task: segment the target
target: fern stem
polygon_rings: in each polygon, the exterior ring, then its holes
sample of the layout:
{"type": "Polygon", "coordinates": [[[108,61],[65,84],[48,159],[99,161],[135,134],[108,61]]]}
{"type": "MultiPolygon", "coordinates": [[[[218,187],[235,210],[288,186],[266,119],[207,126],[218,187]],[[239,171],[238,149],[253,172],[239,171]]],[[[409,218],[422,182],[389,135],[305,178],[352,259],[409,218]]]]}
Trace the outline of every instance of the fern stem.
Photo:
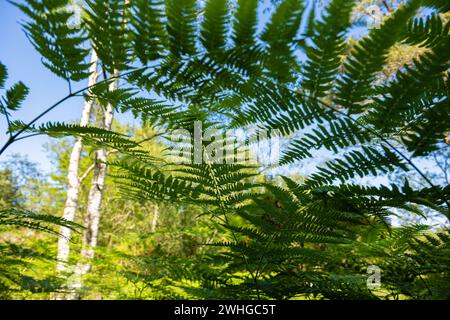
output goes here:
{"type": "Polygon", "coordinates": [[[15,142],[26,139],[37,136],[45,134],[43,133],[34,133],[36,134],[32,134],[18,138],[15,139],[15,142]]]}
{"type": "MultiPolygon", "coordinates": [[[[220,187],[217,182],[216,173],[210,164],[207,164],[208,169],[210,174],[212,178],[212,181],[216,190],[216,197],[219,204],[219,208],[222,212],[223,217],[223,221],[226,226],[231,226],[229,222],[224,203],[223,202],[222,195],[220,191],[220,187]]],[[[247,258],[244,252],[242,255],[248,271],[254,283],[258,299],[260,299],[260,295],[258,285],[258,275],[252,272],[247,258]]],[[[229,228],[230,231],[235,242],[238,243],[238,239],[233,229],[229,228]]]]}
{"type": "Polygon", "coordinates": [[[393,12],[392,8],[387,2],[387,0],[382,0],[382,2],[385,7],[389,13],[392,13],[393,12]]]}
{"type": "Polygon", "coordinates": [[[3,109],[4,113],[7,123],[9,134],[10,138],[12,136],[12,132],[10,131],[11,129],[11,123],[8,113],[7,109],[1,104],[1,101],[0,103],[0,107],[3,109]]]}
{"type": "Polygon", "coordinates": [[[57,107],[63,103],[71,98],[80,94],[90,89],[99,85],[118,78],[127,76],[135,72],[143,71],[151,67],[150,66],[146,66],[117,76],[111,76],[110,78],[100,81],[93,85],[87,86],[75,92],[69,94],[55,103],[33,119],[24,126],[13,135],[10,136],[10,137],[0,150],[0,155],[2,155],[10,145],[19,140],[19,136],[23,133],[28,129],[40,119],[57,107]]]}
{"type": "MultiPolygon", "coordinates": [[[[262,263],[262,262],[264,258],[265,250],[268,250],[269,247],[272,243],[274,236],[274,234],[272,234],[268,240],[262,253],[258,263],[255,275],[255,279],[257,279],[260,273],[262,273],[262,271],[265,266],[263,268],[262,263]]],[[[258,286],[257,281],[255,281],[255,285],[257,292],[257,298],[260,299],[259,289],[258,286]]]]}

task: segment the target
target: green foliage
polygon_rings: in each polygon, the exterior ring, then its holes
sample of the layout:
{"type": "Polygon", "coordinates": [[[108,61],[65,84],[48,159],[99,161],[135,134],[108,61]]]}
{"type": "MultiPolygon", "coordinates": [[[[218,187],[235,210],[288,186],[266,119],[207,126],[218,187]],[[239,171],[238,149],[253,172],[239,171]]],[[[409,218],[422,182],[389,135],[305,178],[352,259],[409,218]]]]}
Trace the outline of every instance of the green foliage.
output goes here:
{"type": "MultiPolygon", "coordinates": [[[[74,136],[81,137],[83,142],[86,146],[101,147],[99,148],[105,147],[124,153],[131,153],[138,155],[141,151],[139,148],[139,144],[123,134],[91,126],[82,126],[74,124],[66,124],[58,122],[53,123],[49,122],[36,127],[36,125],[25,129],[26,131],[34,134],[45,134],[54,138],[60,138],[70,136],[74,136]]],[[[25,127],[19,124],[18,126],[14,126],[12,132],[20,130],[25,127]]]]}
{"type": "Polygon", "coordinates": [[[102,62],[103,68],[111,74],[115,74],[116,70],[120,71],[127,69],[128,56],[131,38],[124,22],[128,19],[129,13],[128,6],[125,0],[114,0],[108,1],[90,0],[86,2],[88,8],[86,12],[87,16],[85,20],[86,25],[92,45],[102,62]]]}
{"type": "Polygon", "coordinates": [[[4,209],[4,208],[17,206],[20,201],[20,198],[19,187],[18,187],[12,171],[9,169],[2,169],[0,172],[0,208],[4,209]]]}
{"type": "Polygon", "coordinates": [[[173,55],[177,56],[194,54],[196,53],[195,36],[196,24],[195,26],[196,16],[196,0],[170,0],[166,2],[167,29],[170,51],[173,55]]]}
{"type": "MultiPolygon", "coordinates": [[[[0,251],[2,255],[2,259],[0,263],[0,296],[7,299],[14,291],[27,291],[32,293],[53,292],[59,290],[62,286],[61,280],[54,276],[46,278],[39,276],[30,276],[24,273],[24,271],[34,266],[36,260],[51,260],[53,259],[49,256],[13,243],[4,242],[0,246],[0,251]]],[[[81,227],[80,225],[51,215],[36,214],[27,210],[12,208],[0,210],[0,230],[3,231],[7,228],[25,228],[34,231],[47,233],[60,236],[59,231],[55,230],[55,227],[65,227],[77,232],[81,227]]]]}
{"type": "MultiPolygon", "coordinates": [[[[0,96],[0,114],[8,116],[10,115],[10,111],[17,111],[21,106],[29,92],[29,89],[23,82],[19,81],[10,88],[5,91],[5,96],[0,96]]],[[[8,76],[7,68],[2,64],[0,62],[0,89],[4,89],[4,86],[8,76]]],[[[7,124],[10,126],[10,123],[7,124]]]]}
{"type": "Polygon", "coordinates": [[[258,0],[238,0],[238,7],[235,15],[234,30],[234,41],[236,45],[243,46],[251,46],[255,44],[255,35],[257,27],[257,16],[258,0]]]}
{"type": "Polygon", "coordinates": [[[443,133],[448,129],[447,119],[448,117],[448,108],[450,105],[448,97],[443,100],[435,104],[433,108],[425,111],[422,116],[420,122],[416,122],[409,127],[407,134],[401,139],[409,151],[413,153],[414,156],[421,156],[429,154],[434,151],[439,149],[439,144],[442,140],[443,133]]]}
{"type": "Polygon", "coordinates": [[[436,8],[442,12],[448,12],[450,9],[450,5],[447,1],[443,0],[424,0],[422,1],[425,6],[436,8]]]}
{"type": "Polygon", "coordinates": [[[131,23],[133,27],[133,50],[143,65],[151,61],[164,57],[164,50],[167,46],[167,33],[165,29],[165,25],[161,21],[164,16],[163,10],[161,9],[162,1],[154,1],[150,2],[146,0],[140,0],[136,1],[133,1],[132,13],[133,17],[131,23]]]}
{"type": "MultiPolygon", "coordinates": [[[[81,27],[67,32],[65,22],[71,16],[59,10],[62,6],[54,1],[31,1],[19,6],[33,20],[24,27],[50,70],[68,80],[86,78],[85,50],[80,48],[82,41],[89,39],[98,54],[104,72],[116,76],[118,72],[130,69],[123,87],[110,92],[111,78],[91,88],[85,98],[103,106],[111,103],[116,110],[127,111],[169,134],[183,129],[192,135],[180,141],[166,140],[156,155],[138,143],[117,132],[54,122],[37,126],[9,120],[9,132],[24,131],[56,137],[79,136],[90,147],[106,147],[120,152],[110,163],[110,176],[118,185],[105,197],[116,205],[104,224],[109,234],[100,240],[102,255],[83,294],[91,298],[89,288],[97,288],[115,297],[288,299],[315,298],[321,299],[448,298],[448,229],[427,231],[423,226],[394,227],[389,218],[405,211],[426,218],[431,211],[449,219],[450,189],[432,182],[413,162],[449,147],[440,140],[448,133],[449,113],[449,23],[436,14],[425,19],[415,17],[421,7],[431,6],[445,12],[446,2],[414,0],[398,7],[382,24],[355,42],[348,39],[354,1],[333,0],[321,17],[311,8],[306,15],[303,1],[282,0],[259,35],[257,31],[259,24],[258,1],[239,1],[233,17],[225,1],[208,0],[203,12],[195,0],[134,1],[128,6],[125,0],[90,1],[81,27]],[[328,158],[300,181],[285,177],[278,181],[262,181],[261,164],[235,161],[241,157],[234,148],[230,156],[221,130],[253,124],[260,130],[278,130],[287,142],[280,165],[291,165],[313,160],[316,151],[325,152],[328,158]],[[380,74],[388,62],[391,51],[399,44],[415,46],[421,50],[413,62],[401,66],[387,81],[380,81],[380,74]],[[367,186],[360,181],[383,177],[396,170],[424,178],[428,186],[412,186],[407,180],[389,185],[367,186]],[[366,267],[374,263],[383,269],[383,289],[373,291],[366,286],[366,267]],[[158,231],[149,229],[147,218],[151,209],[162,208],[171,214],[158,231]],[[205,129],[215,128],[220,134],[212,141],[194,141],[194,121],[201,121],[205,129]],[[104,285],[94,278],[103,272],[110,277],[104,285]],[[179,212],[191,219],[177,225],[179,212]],[[117,283],[123,284],[123,291],[117,290],[117,283]],[[147,90],[150,96],[137,95],[147,90]],[[63,49],[58,45],[70,41],[63,49]],[[180,144],[186,153],[180,155],[180,144]],[[127,238],[122,243],[117,235],[127,238]]],[[[1,209],[0,223],[56,233],[50,226],[76,227],[52,216],[36,215],[21,209],[1,209]]],[[[7,92],[2,102],[2,113],[8,116],[7,110],[17,110],[29,90],[20,82],[7,92]]],[[[7,69],[0,64],[0,87],[4,86],[7,69]]]]}
{"type": "Polygon", "coordinates": [[[0,89],[3,89],[7,78],[8,72],[7,74],[7,69],[1,62],[0,64],[0,89]]]}
{"type": "Polygon", "coordinates": [[[434,45],[440,42],[441,38],[445,38],[449,34],[450,28],[450,22],[445,23],[442,19],[439,14],[433,14],[426,18],[427,19],[421,18],[411,19],[408,25],[407,37],[404,41],[409,44],[414,44],[426,47],[434,47],[434,45]]]}
{"type": "Polygon", "coordinates": [[[6,108],[10,110],[15,111],[18,109],[25,99],[29,92],[29,89],[21,82],[19,82],[16,84],[10,89],[6,92],[5,102],[6,108]]]}
{"type": "Polygon", "coordinates": [[[14,297],[18,292],[22,293],[27,292],[31,294],[40,294],[58,291],[63,285],[60,280],[55,277],[34,277],[24,274],[24,271],[31,269],[36,265],[36,261],[42,262],[52,260],[50,256],[28,249],[22,247],[12,243],[0,243],[0,251],[2,255],[2,260],[0,263],[0,297],[3,299],[9,299],[14,297]]]}
{"type": "Polygon", "coordinates": [[[202,44],[208,51],[213,52],[220,49],[224,48],[227,36],[226,34],[228,21],[227,23],[228,4],[226,0],[209,0],[206,5],[204,15],[204,20],[202,24],[201,39],[202,44]]]}
{"type": "Polygon", "coordinates": [[[47,215],[36,214],[30,211],[13,208],[0,210],[0,226],[9,226],[29,228],[33,230],[41,231],[57,235],[60,235],[59,232],[54,229],[55,226],[62,226],[74,230],[81,227],[81,226],[77,224],[63,219],[58,217],[47,215]]]}
{"type": "Polygon", "coordinates": [[[353,1],[332,1],[328,10],[328,16],[325,17],[323,22],[317,23],[314,30],[311,31],[315,33],[312,40],[315,44],[307,49],[308,60],[304,67],[304,72],[305,80],[302,84],[302,88],[309,91],[309,95],[313,98],[317,97],[321,98],[331,89],[339,68],[341,61],[341,56],[345,49],[345,33],[350,26],[350,16],[354,3],[353,1]]]}
{"type": "Polygon", "coordinates": [[[348,109],[351,114],[364,112],[367,99],[373,94],[373,83],[387,60],[387,54],[389,50],[400,38],[406,27],[408,20],[413,17],[419,6],[420,1],[410,1],[409,3],[402,6],[378,28],[373,29],[368,35],[359,41],[353,48],[344,65],[345,70],[338,82],[337,89],[337,103],[348,109]]]}
{"type": "Polygon", "coordinates": [[[376,176],[378,172],[386,173],[394,169],[399,167],[406,170],[406,166],[398,155],[384,146],[381,151],[373,147],[362,147],[361,150],[355,150],[344,154],[343,158],[337,158],[326,162],[324,166],[319,167],[316,173],[312,174],[308,184],[315,186],[326,184],[330,184],[337,179],[344,182],[357,176],[362,177],[366,176],[370,174],[376,176]]]}
{"type": "MultiPolygon", "coordinates": [[[[409,291],[402,288],[409,280],[402,278],[408,271],[397,272],[393,265],[387,264],[383,272],[389,273],[388,294],[367,289],[363,269],[378,259],[367,252],[368,235],[377,231],[381,237],[408,231],[408,227],[393,229],[389,218],[400,210],[424,216],[428,209],[448,216],[448,188],[432,185],[414,190],[407,182],[403,185],[368,187],[354,183],[357,179],[375,177],[400,169],[411,173],[418,170],[404,153],[410,151],[413,158],[428,154],[439,148],[438,137],[446,130],[448,83],[446,72],[448,68],[448,33],[444,20],[433,18],[423,26],[413,17],[424,2],[413,1],[398,8],[379,28],[371,31],[348,50],[345,33],[350,27],[351,2],[332,1],[323,20],[308,24],[314,28],[303,33],[312,37],[312,45],[306,45],[307,60],[300,76],[300,89],[292,90],[297,74],[291,43],[299,31],[302,7],[298,2],[284,1],[275,12],[260,38],[267,45],[262,50],[267,56],[258,63],[267,77],[253,78],[253,73],[247,73],[251,80],[243,87],[238,81],[223,103],[233,108],[226,113],[233,118],[234,126],[255,123],[262,129],[277,129],[284,135],[297,134],[280,163],[289,164],[313,158],[313,149],[326,149],[333,152],[332,158],[321,165],[300,184],[286,178],[284,187],[254,183],[249,168],[231,164],[170,164],[177,169],[165,171],[163,180],[148,173],[129,170],[120,181],[133,180],[132,191],[141,201],[159,194],[162,200],[176,199],[204,207],[205,213],[218,221],[227,238],[214,243],[221,252],[210,257],[215,263],[211,271],[186,271],[187,278],[201,283],[202,288],[182,288],[197,297],[242,298],[289,298],[312,297],[330,299],[371,299],[383,297],[391,298],[399,294],[416,299],[419,287],[409,291]],[[430,48],[408,67],[400,68],[391,81],[381,84],[377,81],[393,46],[402,42],[430,48]],[[342,260],[343,250],[355,245],[356,263],[348,270],[342,260]],[[174,184],[172,178],[190,182],[174,184]],[[349,51],[349,56],[342,60],[342,55],[349,51]]],[[[254,15],[256,5],[240,3],[235,18],[235,43],[254,46],[254,23],[243,24],[242,17],[254,15]]],[[[185,115],[189,121],[199,119],[167,108],[171,119],[185,115]]],[[[408,273],[413,281],[425,277],[426,271],[412,272],[408,273]]],[[[390,244],[401,247],[401,240],[392,236],[390,244]]],[[[425,286],[438,285],[430,275],[425,286]]],[[[444,265],[446,259],[440,258],[431,264],[444,265]]],[[[217,8],[217,22],[225,15],[217,8]]],[[[178,71],[165,74],[169,78],[178,75],[178,71]]],[[[424,252],[432,252],[432,248],[423,245],[424,252]]],[[[198,88],[196,77],[193,88],[198,88]]],[[[164,95],[165,88],[158,93],[164,95]]]]}
{"type": "Polygon", "coordinates": [[[269,75],[274,77],[277,81],[284,82],[289,82],[293,80],[294,73],[298,68],[298,63],[294,55],[292,48],[293,39],[295,38],[299,30],[302,14],[304,9],[301,2],[293,0],[284,0],[278,7],[272,16],[270,21],[266,26],[264,31],[261,36],[261,40],[265,41],[269,47],[268,50],[267,64],[270,70],[269,75]]]}
{"type": "Polygon", "coordinates": [[[383,270],[384,286],[390,292],[385,298],[396,299],[407,297],[415,299],[448,299],[448,279],[449,275],[448,264],[448,230],[438,230],[431,232],[428,227],[416,225],[393,229],[388,235],[379,231],[373,233],[372,239],[367,239],[366,243],[362,243],[355,247],[354,254],[361,260],[370,260],[375,263],[383,270]]]}
{"type": "Polygon", "coordinates": [[[42,63],[50,70],[58,76],[64,79],[78,81],[89,77],[89,64],[84,62],[89,51],[82,46],[87,39],[80,26],[71,26],[69,22],[73,13],[67,10],[70,0],[57,1],[51,0],[40,1],[36,0],[28,0],[24,3],[12,2],[26,14],[30,21],[23,24],[23,28],[34,47],[40,53],[43,58],[42,63]]]}

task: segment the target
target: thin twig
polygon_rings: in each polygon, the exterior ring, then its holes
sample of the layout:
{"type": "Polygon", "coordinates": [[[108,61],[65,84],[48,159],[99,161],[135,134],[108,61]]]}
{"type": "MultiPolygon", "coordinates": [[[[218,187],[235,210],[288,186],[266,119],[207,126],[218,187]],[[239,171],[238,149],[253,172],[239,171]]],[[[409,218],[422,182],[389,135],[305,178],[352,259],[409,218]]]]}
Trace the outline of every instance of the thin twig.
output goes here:
{"type": "Polygon", "coordinates": [[[15,142],[26,139],[37,136],[43,135],[46,133],[35,133],[33,134],[32,134],[25,136],[15,139],[15,142]]]}

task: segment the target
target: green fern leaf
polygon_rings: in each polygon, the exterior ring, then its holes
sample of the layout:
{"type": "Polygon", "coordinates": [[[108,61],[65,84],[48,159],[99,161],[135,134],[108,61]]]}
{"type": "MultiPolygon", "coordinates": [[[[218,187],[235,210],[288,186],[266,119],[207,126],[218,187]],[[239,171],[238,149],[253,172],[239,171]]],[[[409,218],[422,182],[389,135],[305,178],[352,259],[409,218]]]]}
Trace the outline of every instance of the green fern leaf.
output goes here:
{"type": "Polygon", "coordinates": [[[71,26],[69,21],[74,13],[67,11],[69,0],[51,1],[25,0],[27,1],[24,3],[13,2],[13,4],[26,14],[30,21],[23,24],[23,28],[32,44],[35,48],[43,57],[42,62],[46,67],[58,76],[64,79],[77,81],[88,78],[89,74],[89,63],[85,63],[85,59],[89,51],[83,47],[83,43],[87,40],[86,35],[82,31],[80,26],[71,26]]]}
{"type": "Polygon", "coordinates": [[[196,5],[196,0],[167,0],[166,3],[167,29],[169,41],[169,45],[171,53],[176,56],[196,54],[195,38],[197,14],[196,5]]]}
{"type": "Polygon", "coordinates": [[[258,0],[238,0],[238,6],[237,10],[235,14],[234,31],[233,39],[236,46],[247,46],[249,47],[255,45],[255,35],[257,27],[257,16],[258,0]]]}
{"type": "Polygon", "coordinates": [[[211,53],[216,52],[224,48],[226,43],[227,34],[229,22],[228,21],[228,1],[224,0],[208,0],[205,7],[204,12],[204,20],[201,26],[201,41],[203,46],[211,53]]]}

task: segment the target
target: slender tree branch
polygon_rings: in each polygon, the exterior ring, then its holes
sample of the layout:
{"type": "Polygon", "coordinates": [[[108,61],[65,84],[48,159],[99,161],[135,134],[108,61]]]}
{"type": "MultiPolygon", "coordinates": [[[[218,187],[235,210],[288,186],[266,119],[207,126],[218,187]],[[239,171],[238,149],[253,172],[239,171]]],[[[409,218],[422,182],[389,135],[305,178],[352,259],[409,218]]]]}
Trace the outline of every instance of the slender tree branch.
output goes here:
{"type": "Polygon", "coordinates": [[[78,178],[79,183],[82,184],[82,183],[92,171],[95,167],[95,164],[92,164],[85,172],[83,175],[78,178]]]}
{"type": "MultiPolygon", "coordinates": [[[[95,164],[92,164],[85,172],[83,175],[78,178],[80,185],[93,170],[95,168],[95,164]]],[[[115,149],[107,152],[107,156],[111,155],[112,154],[117,153],[120,151],[115,149]]]]}
{"type": "Polygon", "coordinates": [[[70,79],[68,79],[69,94],[72,94],[72,87],[70,79]]]}
{"type": "Polygon", "coordinates": [[[436,153],[434,153],[433,156],[434,159],[436,164],[441,170],[443,173],[446,184],[449,184],[448,173],[448,160],[446,159],[445,158],[443,163],[442,163],[439,161],[436,153]]]}

